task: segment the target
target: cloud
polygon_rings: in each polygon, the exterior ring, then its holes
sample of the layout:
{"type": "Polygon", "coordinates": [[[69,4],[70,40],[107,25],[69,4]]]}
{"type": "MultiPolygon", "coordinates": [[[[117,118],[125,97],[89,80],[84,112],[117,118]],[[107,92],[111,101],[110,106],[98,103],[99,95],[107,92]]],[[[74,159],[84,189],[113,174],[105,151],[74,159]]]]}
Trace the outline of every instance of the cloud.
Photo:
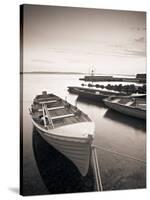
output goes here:
{"type": "Polygon", "coordinates": [[[32,62],[45,63],[53,63],[53,61],[51,61],[43,59],[32,59],[32,62]]]}
{"type": "Polygon", "coordinates": [[[143,37],[141,37],[134,40],[137,42],[144,43],[145,42],[145,38],[143,37]]]}
{"type": "Polygon", "coordinates": [[[126,55],[130,55],[141,56],[146,56],[146,52],[145,51],[141,51],[131,50],[126,50],[126,55]]]}
{"type": "Polygon", "coordinates": [[[140,31],[145,31],[146,29],[146,27],[132,27],[131,30],[140,31]]]}

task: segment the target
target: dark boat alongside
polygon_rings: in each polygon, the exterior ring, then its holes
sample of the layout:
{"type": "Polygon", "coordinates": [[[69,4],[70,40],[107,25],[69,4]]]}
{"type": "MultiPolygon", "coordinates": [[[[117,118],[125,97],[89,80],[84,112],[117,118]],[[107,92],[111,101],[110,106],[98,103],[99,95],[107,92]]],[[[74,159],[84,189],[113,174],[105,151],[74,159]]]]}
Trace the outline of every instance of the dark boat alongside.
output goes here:
{"type": "Polygon", "coordinates": [[[100,92],[101,91],[94,91],[90,90],[92,91],[85,89],[78,89],[78,94],[80,98],[84,98],[96,101],[101,101],[105,98],[108,97],[108,94],[100,92]]]}
{"type": "Polygon", "coordinates": [[[91,100],[98,101],[98,102],[103,100],[103,99],[108,97],[112,95],[121,96],[127,95],[126,93],[122,93],[113,91],[99,90],[87,88],[79,87],[68,87],[68,91],[75,94],[78,94],[79,97],[84,98],[91,100]]]}
{"type": "Polygon", "coordinates": [[[71,86],[68,87],[68,92],[74,94],[78,94],[78,89],[82,88],[81,87],[71,86]]]}
{"type": "Polygon", "coordinates": [[[103,100],[106,106],[107,106],[111,109],[115,110],[126,115],[134,117],[141,119],[146,120],[146,95],[140,95],[139,97],[135,95],[136,96],[121,97],[111,96],[108,98],[103,100]]]}

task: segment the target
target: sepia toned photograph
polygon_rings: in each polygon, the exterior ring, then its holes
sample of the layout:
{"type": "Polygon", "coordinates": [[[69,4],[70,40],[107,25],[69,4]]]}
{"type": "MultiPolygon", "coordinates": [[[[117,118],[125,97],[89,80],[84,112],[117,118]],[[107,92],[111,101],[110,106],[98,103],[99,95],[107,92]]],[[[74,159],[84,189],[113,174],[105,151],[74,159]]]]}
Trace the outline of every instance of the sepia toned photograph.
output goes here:
{"type": "Polygon", "coordinates": [[[20,6],[20,194],[25,196],[32,195],[57,194],[110,191],[146,188],[146,94],[147,84],[146,63],[146,12],[140,11],[109,10],[103,9],[54,6],[24,4],[20,6]]]}

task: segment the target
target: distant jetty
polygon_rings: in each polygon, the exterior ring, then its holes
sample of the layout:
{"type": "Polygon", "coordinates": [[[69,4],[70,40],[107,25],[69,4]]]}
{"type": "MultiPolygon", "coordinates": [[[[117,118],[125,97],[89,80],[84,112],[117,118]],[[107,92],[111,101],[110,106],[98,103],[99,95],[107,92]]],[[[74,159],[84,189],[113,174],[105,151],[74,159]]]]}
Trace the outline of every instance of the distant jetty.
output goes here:
{"type": "Polygon", "coordinates": [[[116,77],[112,76],[96,75],[84,76],[84,78],[79,78],[79,80],[86,81],[98,82],[103,81],[110,81],[125,82],[131,82],[142,83],[146,83],[146,74],[136,74],[136,77],[135,78],[125,77],[116,77]]]}

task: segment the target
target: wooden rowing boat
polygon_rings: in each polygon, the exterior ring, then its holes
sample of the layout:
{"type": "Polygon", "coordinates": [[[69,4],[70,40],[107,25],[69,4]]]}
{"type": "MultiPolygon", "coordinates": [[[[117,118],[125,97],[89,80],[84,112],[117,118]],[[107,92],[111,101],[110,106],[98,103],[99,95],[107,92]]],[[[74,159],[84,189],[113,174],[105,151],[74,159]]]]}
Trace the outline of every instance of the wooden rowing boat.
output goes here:
{"type": "Polygon", "coordinates": [[[124,114],[134,117],[146,120],[146,95],[142,95],[140,96],[135,96],[121,97],[111,96],[108,98],[103,100],[106,106],[107,106],[112,109],[124,114]]]}
{"type": "Polygon", "coordinates": [[[94,134],[95,125],[88,116],[76,107],[68,103],[68,102],[53,94],[48,94],[44,91],[41,95],[37,95],[34,100],[31,106],[30,113],[32,117],[32,122],[35,127],[41,136],[51,145],[64,155],[73,162],[83,176],[87,175],[91,153],[91,145],[93,140],[94,134]]]}

